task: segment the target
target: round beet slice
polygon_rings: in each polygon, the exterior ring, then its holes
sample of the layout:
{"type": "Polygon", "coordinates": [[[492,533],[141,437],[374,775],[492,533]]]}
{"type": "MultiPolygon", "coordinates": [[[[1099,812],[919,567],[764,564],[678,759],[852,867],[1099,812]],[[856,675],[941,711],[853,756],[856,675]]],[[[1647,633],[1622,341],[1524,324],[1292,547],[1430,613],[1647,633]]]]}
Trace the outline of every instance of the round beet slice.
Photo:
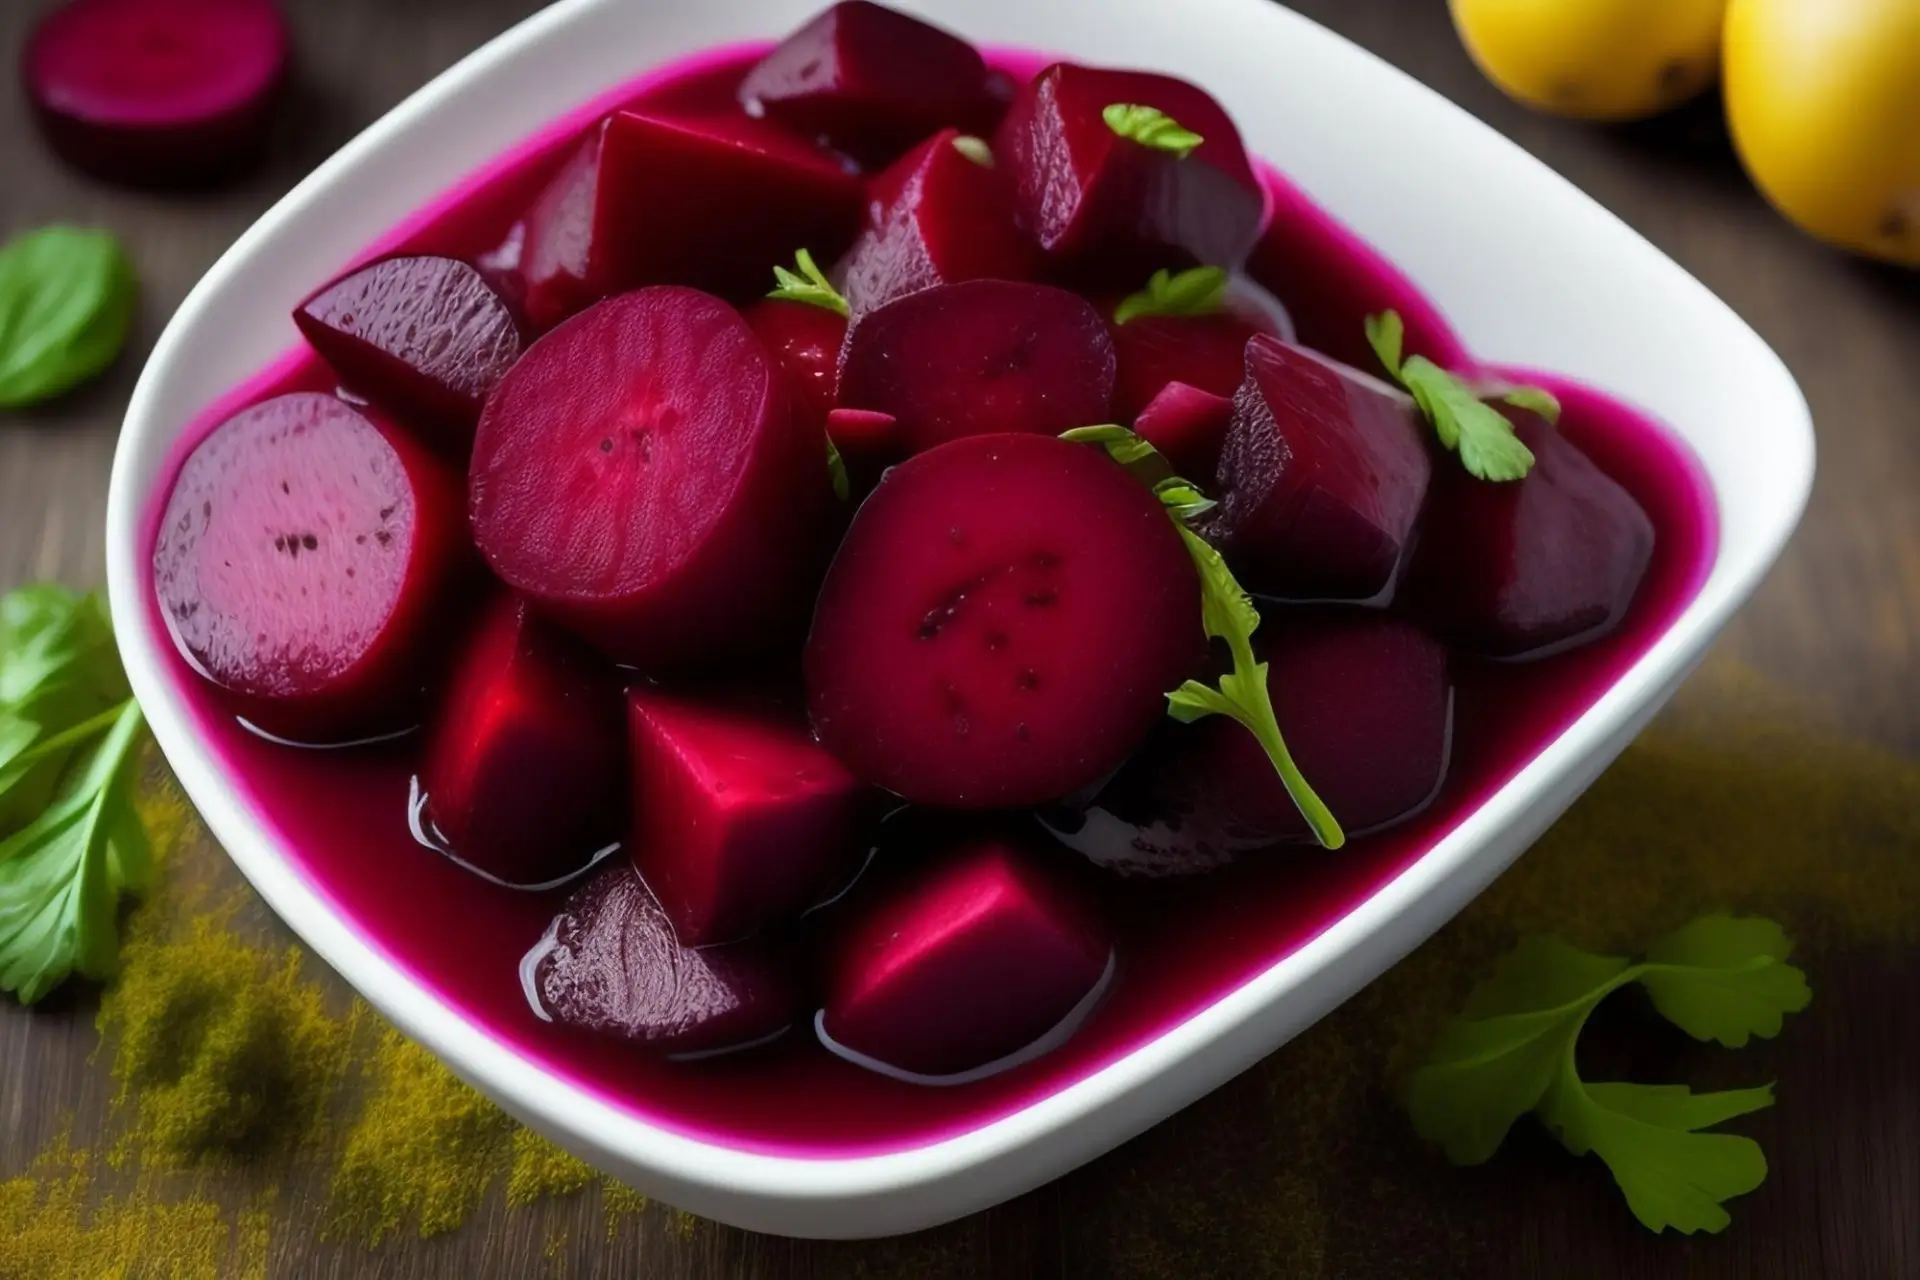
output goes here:
{"type": "Polygon", "coordinates": [[[693,289],[665,285],[624,294],[581,313],[534,344],[502,381],[482,412],[471,461],[469,503],[474,542],[499,577],[618,662],[649,667],[719,659],[763,646],[779,633],[779,622],[800,617],[813,578],[804,570],[822,536],[832,498],[822,433],[790,408],[790,396],[764,345],[731,305],[693,289]]]}
{"type": "Polygon", "coordinates": [[[48,15],[31,36],[23,58],[23,78],[44,132],[57,152],[74,166],[109,180],[149,186],[192,186],[224,177],[245,166],[261,152],[289,56],[287,29],[271,0],[79,0],[48,15]]]}
{"type": "Polygon", "coordinates": [[[957,808],[1010,807],[1040,804],[1097,782],[1120,764],[1165,712],[1165,695],[1206,660],[1197,575],[1176,528],[1154,495],[1098,450],[1043,436],[994,434],[949,442],[891,469],[859,512],[827,576],[805,654],[805,677],[815,732],[856,775],[914,801],[957,808]]]}
{"type": "Polygon", "coordinates": [[[458,479],[411,439],[330,396],[300,392],[247,408],[215,430],[191,453],[173,486],[154,552],[156,593],[175,641],[202,674],[229,693],[239,714],[269,733],[303,741],[340,740],[408,725],[419,708],[423,658],[433,645],[466,556],[458,479]]]}

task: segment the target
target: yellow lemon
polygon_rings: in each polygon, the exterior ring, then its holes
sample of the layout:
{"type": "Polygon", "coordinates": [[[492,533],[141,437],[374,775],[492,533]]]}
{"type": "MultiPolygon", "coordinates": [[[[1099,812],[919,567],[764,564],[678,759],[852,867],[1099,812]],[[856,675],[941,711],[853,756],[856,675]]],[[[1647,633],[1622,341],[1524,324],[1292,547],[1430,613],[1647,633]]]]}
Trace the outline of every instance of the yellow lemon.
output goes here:
{"type": "Polygon", "coordinates": [[[1728,117],[1738,150],[1754,180],[1777,207],[1811,234],[1834,245],[1911,266],[1920,266],[1920,0],[1732,0],[1727,17],[1725,68],[1728,117]]]}
{"type": "Polygon", "coordinates": [[[1629,120],[1657,114],[1692,97],[1711,82],[1719,65],[1719,40],[1727,0],[1449,0],[1454,23],[1476,64],[1509,96],[1543,111],[1595,120],[1629,120]]]}

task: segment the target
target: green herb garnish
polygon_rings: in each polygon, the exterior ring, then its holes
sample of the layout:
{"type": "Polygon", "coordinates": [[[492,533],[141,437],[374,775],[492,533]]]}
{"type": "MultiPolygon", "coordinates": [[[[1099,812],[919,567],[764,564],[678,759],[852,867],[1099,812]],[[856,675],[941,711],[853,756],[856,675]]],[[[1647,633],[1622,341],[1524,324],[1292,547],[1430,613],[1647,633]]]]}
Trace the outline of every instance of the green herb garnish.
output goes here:
{"type": "Polygon", "coordinates": [[[102,373],[113,362],[124,344],[135,314],[138,290],[133,269],[117,240],[108,232],[53,225],[16,236],[0,249],[0,408],[23,408],[51,399],[102,373]]]}
{"type": "Polygon", "coordinates": [[[1153,489],[1169,512],[1195,564],[1202,587],[1202,622],[1208,636],[1228,643],[1234,671],[1222,676],[1217,688],[1191,679],[1167,695],[1170,716],[1186,724],[1218,713],[1238,722],[1259,740],[1290,795],[1321,845],[1331,850],[1343,847],[1346,838],[1338,822],[1312,789],[1287,749],[1272,705],[1267,683],[1269,664],[1255,660],[1250,638],[1261,622],[1260,614],[1217,550],[1191,528],[1189,523],[1216,506],[1194,485],[1174,474],[1170,465],[1149,442],[1122,426],[1104,425],[1068,430],[1062,439],[1103,446],[1112,458],[1153,489]]]}
{"type": "Polygon", "coordinates": [[[850,479],[842,454],[830,436],[826,438],[827,463],[833,491],[837,499],[844,501],[849,499],[851,490],[850,479]]]}
{"type": "Polygon", "coordinates": [[[970,135],[959,135],[952,140],[953,148],[970,161],[984,168],[993,168],[997,162],[989,144],[979,137],[970,135]]]}
{"type": "MultiPolygon", "coordinates": [[[[1510,420],[1486,403],[1482,393],[1420,355],[1403,358],[1404,326],[1397,312],[1391,310],[1365,319],[1367,338],[1387,372],[1412,395],[1445,448],[1456,453],[1467,471],[1481,480],[1503,482],[1523,479],[1530,471],[1536,458],[1518,437],[1510,420]]],[[[1537,387],[1523,386],[1502,390],[1496,397],[1517,407],[1532,410],[1554,423],[1559,419],[1560,404],[1549,392],[1537,387]]]]}
{"type": "Polygon", "coordinates": [[[797,273],[781,266],[773,267],[777,285],[767,297],[821,307],[845,317],[851,315],[847,301],[834,287],[815,262],[809,251],[803,248],[796,252],[797,273]]]}
{"type": "Polygon", "coordinates": [[[134,772],[145,721],[126,687],[103,603],[53,586],[36,586],[0,597],[0,988],[34,1003],[74,971],[97,980],[110,973],[117,953],[117,903],[122,894],[144,892],[150,878],[148,841],[133,804],[134,772]]]}
{"type": "Polygon", "coordinates": [[[1773,1103],[1771,1086],[1695,1095],[1684,1086],[1584,1082],[1577,1073],[1576,1042],[1592,1010],[1611,993],[1637,981],[1663,1016],[1695,1038],[1741,1048],[1753,1035],[1769,1039],[1780,1031],[1784,1015],[1804,1009],[1812,998],[1803,973],[1785,962],[1792,945],[1777,924],[1765,919],[1709,915],[1655,943],[1643,962],[1593,955],[1551,938],[1526,940],[1469,996],[1463,1013],[1448,1025],[1431,1060],[1410,1079],[1406,1101],[1415,1129],[1461,1166],[1490,1159],[1515,1121],[1533,1111],[1574,1155],[1596,1154],[1607,1164],[1635,1216],[1652,1231],[1719,1232],[1731,1222],[1722,1202],[1755,1189],[1766,1176],[1766,1161],[1758,1144],[1743,1136],[1698,1132],[1773,1103]]]}
{"type": "Polygon", "coordinates": [[[1114,323],[1123,325],[1134,319],[1149,316],[1201,316],[1215,314],[1223,310],[1229,282],[1228,272],[1218,267],[1201,265],[1175,274],[1165,269],[1155,270],[1144,290],[1128,295],[1114,310],[1114,323]]]}
{"type": "Polygon", "coordinates": [[[1104,107],[1102,114],[1104,121],[1115,134],[1150,148],[1168,152],[1183,160],[1204,142],[1204,137],[1183,127],[1159,109],[1141,104],[1115,103],[1104,107]]]}

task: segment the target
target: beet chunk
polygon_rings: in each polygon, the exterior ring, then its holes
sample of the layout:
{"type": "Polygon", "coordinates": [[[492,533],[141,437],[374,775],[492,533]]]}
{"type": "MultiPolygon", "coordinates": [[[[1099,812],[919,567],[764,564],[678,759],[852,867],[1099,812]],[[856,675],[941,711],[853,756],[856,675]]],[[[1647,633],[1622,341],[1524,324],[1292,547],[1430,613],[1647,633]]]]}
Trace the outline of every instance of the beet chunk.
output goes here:
{"type": "Polygon", "coordinates": [[[970,44],[934,26],[864,0],[850,0],[829,7],[781,43],[747,73],[738,90],[739,101],[750,114],[762,114],[809,137],[815,137],[871,166],[885,165],[912,144],[945,126],[988,129],[1004,107],[992,94],[983,58],[970,44]]]}
{"type": "Polygon", "coordinates": [[[1205,663],[1197,574],[1171,520],[1152,493],[1099,451],[1046,436],[1000,435],[955,440],[892,468],[859,511],[826,579],[804,658],[810,709],[819,739],[861,778],[917,802],[962,808],[1026,806],[1056,799],[1099,781],[1120,764],[1165,712],[1165,694],[1205,663]]]}
{"type": "Polygon", "coordinates": [[[1013,173],[1021,213],[1046,256],[1059,269],[1116,283],[1130,282],[1154,268],[1207,264],[1234,270],[1245,260],[1259,233],[1266,200],[1232,120],[1211,96],[1192,84],[1169,76],[1060,63],[1048,68],[1020,91],[1001,126],[995,152],[1013,173]],[[1119,136],[1102,114],[1114,103],[1154,107],[1204,140],[1185,157],[1119,136]]]}
{"type": "Polygon", "coordinates": [[[1134,431],[1163,454],[1176,473],[1204,487],[1210,488],[1233,409],[1231,400],[1179,381],[1168,382],[1134,419],[1134,431]]]}
{"type": "Polygon", "coordinates": [[[786,389],[764,347],[730,305],[690,289],[665,286],[636,291],[598,305],[535,343],[490,398],[475,438],[470,478],[470,512],[475,543],[499,577],[615,660],[645,667],[720,660],[770,644],[786,620],[799,618],[813,582],[804,568],[823,535],[831,495],[821,435],[790,410],[786,389]]]}
{"type": "Polygon", "coordinates": [[[843,406],[885,412],[898,419],[903,445],[913,453],[962,436],[1023,432],[1048,435],[1109,420],[1115,367],[1112,342],[1097,310],[1077,295],[1045,285],[983,280],[930,289],[904,297],[866,315],[850,331],[841,369],[840,402],[843,406]]]}
{"type": "Polygon", "coordinates": [[[1577,445],[1533,412],[1499,405],[1537,459],[1526,479],[1498,484],[1477,479],[1449,459],[1440,466],[1404,594],[1407,610],[1459,649],[1505,660],[1538,657],[1596,639],[1616,627],[1631,603],[1651,558],[1655,535],[1650,519],[1633,496],[1597,467],[1577,445]]]}
{"type": "Polygon", "coordinates": [[[673,1055],[703,1055],[752,1046],[780,1035],[794,1021],[798,1000],[782,953],[750,943],[694,950],[679,943],[670,921],[642,879],[624,859],[616,859],[573,896],[521,964],[523,983],[536,1013],[561,1025],[631,1041],[673,1055]]]}
{"type": "Polygon", "coordinates": [[[1071,1035],[1103,991],[1114,955],[1109,931],[1088,891],[1041,855],[1009,840],[988,838],[951,849],[889,892],[848,904],[854,916],[839,938],[830,964],[826,1005],[816,1020],[817,1031],[830,1049],[869,1069],[923,1083],[947,1083],[1008,1068],[1052,1049],[1071,1035]]]}
{"type": "Polygon", "coordinates": [[[1249,590],[1285,598],[1363,600],[1380,596],[1392,587],[1426,493],[1431,469],[1422,423],[1410,397],[1382,382],[1299,346],[1260,336],[1246,347],[1246,380],[1236,394],[1217,479],[1227,554],[1249,590]]]}
{"type": "Polygon", "coordinates": [[[822,425],[836,403],[841,352],[847,330],[847,320],[835,311],[805,303],[766,298],[743,310],[743,315],[786,378],[795,404],[809,422],[822,425]]]}
{"type": "Polygon", "coordinates": [[[365,266],[335,280],[296,309],[293,317],[302,334],[352,391],[410,423],[464,446],[470,439],[485,399],[521,354],[523,341],[509,306],[472,265],[447,257],[393,257],[365,266]]]}
{"type": "MultiPolygon", "coordinates": [[[[1263,330],[1239,315],[1222,313],[1202,316],[1143,316],[1112,326],[1117,365],[1114,414],[1123,421],[1132,421],[1169,383],[1180,382],[1217,396],[1232,397],[1245,377],[1247,342],[1263,330]]],[[[1211,474],[1194,479],[1209,481],[1211,474]]]]}
{"type": "Polygon", "coordinates": [[[530,886],[552,883],[585,866],[592,856],[619,838],[624,776],[620,684],[604,660],[535,615],[528,603],[504,594],[492,599],[458,659],[429,726],[421,780],[426,797],[424,817],[444,848],[462,861],[507,884],[530,886]]]}
{"type": "Polygon", "coordinates": [[[684,701],[641,688],[628,694],[636,803],[630,850],[635,863],[688,947],[736,940],[798,915],[845,882],[866,852],[859,841],[865,788],[799,724],[684,701]]]}
{"type": "Polygon", "coordinates": [[[270,733],[303,741],[336,741],[408,726],[417,712],[423,683],[422,660],[434,647],[468,559],[456,477],[405,435],[326,394],[299,393],[266,400],[224,422],[193,450],[174,482],[154,552],[155,591],[175,642],[200,673],[226,691],[238,714],[270,733]]]}

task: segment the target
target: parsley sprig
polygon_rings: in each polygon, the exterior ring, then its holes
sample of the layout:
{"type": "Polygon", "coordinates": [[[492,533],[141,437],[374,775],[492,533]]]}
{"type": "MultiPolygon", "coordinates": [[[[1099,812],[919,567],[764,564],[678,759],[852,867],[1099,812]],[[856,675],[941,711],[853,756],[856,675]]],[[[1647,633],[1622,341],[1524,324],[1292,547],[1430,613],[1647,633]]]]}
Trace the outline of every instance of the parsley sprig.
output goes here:
{"type": "Polygon", "coordinates": [[[850,315],[849,303],[837,290],[816,263],[809,250],[802,248],[795,253],[798,272],[777,265],[773,268],[777,285],[767,296],[773,299],[791,301],[820,307],[846,317],[850,315]]]}
{"type": "Polygon", "coordinates": [[[1102,119],[1115,134],[1149,148],[1168,152],[1178,159],[1184,159],[1205,142],[1203,136],[1185,128],[1161,110],[1147,105],[1126,103],[1113,103],[1103,108],[1102,119]]]}
{"type": "Polygon", "coordinates": [[[1229,281],[1228,272],[1216,266],[1199,266],[1176,273],[1161,269],[1154,272],[1144,289],[1127,296],[1117,306],[1114,313],[1115,324],[1124,325],[1134,319],[1150,316],[1200,316],[1216,314],[1224,309],[1229,281]]]}

